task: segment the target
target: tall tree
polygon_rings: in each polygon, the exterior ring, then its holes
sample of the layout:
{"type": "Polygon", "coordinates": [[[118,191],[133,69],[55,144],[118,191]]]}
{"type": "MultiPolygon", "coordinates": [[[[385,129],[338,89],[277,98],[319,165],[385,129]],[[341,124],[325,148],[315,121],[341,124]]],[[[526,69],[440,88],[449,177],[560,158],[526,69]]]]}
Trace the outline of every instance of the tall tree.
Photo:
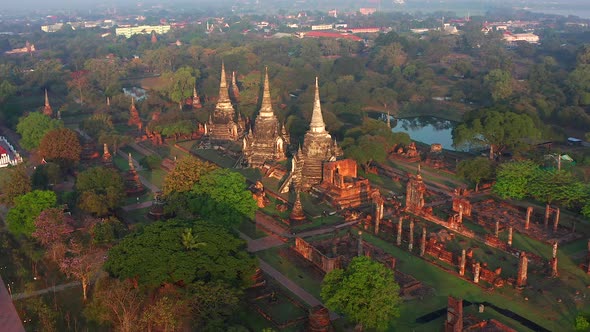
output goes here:
{"type": "Polygon", "coordinates": [[[35,190],[26,194],[19,196],[14,199],[14,205],[8,212],[6,219],[9,231],[16,235],[21,235],[30,236],[35,230],[35,221],[43,210],[56,206],[57,198],[55,193],[51,191],[45,191],[35,190]]]}
{"type": "Polygon", "coordinates": [[[537,165],[531,161],[526,160],[526,161],[504,163],[499,166],[497,170],[496,182],[493,187],[493,192],[497,194],[502,198],[506,198],[521,199],[527,196],[528,192],[528,187],[535,175],[536,170],[538,169],[538,165],[537,165]]]}
{"type": "Polygon", "coordinates": [[[513,91],[513,84],[511,75],[508,71],[500,69],[494,69],[487,74],[484,78],[484,82],[489,91],[494,102],[504,100],[511,96],[513,91]]]}
{"type": "Polygon", "coordinates": [[[524,145],[523,138],[536,138],[541,136],[533,121],[527,114],[518,114],[510,111],[504,112],[488,109],[484,109],[472,114],[468,114],[465,122],[457,126],[453,131],[453,142],[454,146],[461,146],[466,144],[485,145],[490,145],[490,160],[497,152],[501,152],[507,148],[514,149],[520,148],[524,145]]]}
{"type": "Polygon", "coordinates": [[[556,203],[565,207],[570,207],[576,204],[583,203],[588,196],[587,188],[583,183],[576,179],[571,172],[562,170],[555,171],[536,169],[528,188],[529,192],[531,196],[548,204],[556,203]]]}
{"type": "Polygon", "coordinates": [[[64,213],[63,209],[59,208],[50,208],[42,211],[36,219],[35,222],[35,231],[32,233],[32,237],[38,240],[49,251],[54,262],[58,262],[60,252],[63,253],[62,249],[74,230],[72,217],[64,213]]]}
{"type": "Polygon", "coordinates": [[[70,167],[78,163],[80,159],[81,147],[78,135],[75,131],[67,128],[59,128],[47,132],[43,137],[39,145],[39,154],[48,161],[54,161],[64,168],[70,167]]]}
{"type": "Polygon", "coordinates": [[[85,247],[76,242],[71,242],[71,243],[68,249],[70,256],[63,259],[60,264],[60,270],[68,276],[73,277],[79,280],[82,286],[83,292],[83,299],[86,303],[88,296],[88,287],[91,281],[99,272],[105,260],[106,251],[104,249],[93,247],[85,247]]]}
{"type": "Polygon", "coordinates": [[[476,158],[462,161],[457,165],[457,174],[462,177],[475,184],[475,191],[477,192],[479,188],[479,184],[481,180],[488,179],[492,179],[494,172],[494,168],[492,163],[487,158],[481,157],[476,158]]]}
{"type": "Polygon", "coordinates": [[[27,193],[31,191],[32,187],[32,183],[31,179],[27,173],[26,165],[22,163],[10,170],[4,170],[10,172],[10,176],[2,183],[0,187],[2,194],[0,197],[0,202],[1,202],[9,206],[12,206],[16,197],[27,193]]]}
{"type": "Polygon", "coordinates": [[[246,251],[245,242],[224,229],[202,221],[197,222],[191,227],[190,223],[174,220],[163,222],[157,222],[149,225],[139,232],[127,236],[109,251],[105,268],[111,275],[120,279],[132,278],[140,285],[152,290],[166,284],[182,284],[186,285],[201,281],[205,282],[222,281],[238,289],[248,284],[248,279],[252,274],[257,263],[246,251]],[[187,227],[192,228],[193,235],[206,244],[187,251],[182,240],[182,235],[187,227]]]}
{"type": "Polygon", "coordinates": [[[173,192],[186,192],[191,190],[201,177],[217,168],[214,164],[201,160],[192,156],[188,156],[177,161],[173,170],[166,175],[164,180],[163,191],[164,195],[168,195],[173,192]]]}
{"type": "Polygon", "coordinates": [[[203,175],[200,179],[193,187],[191,192],[190,207],[194,213],[200,216],[227,226],[233,226],[239,224],[246,219],[253,219],[254,215],[258,208],[247,186],[245,177],[239,173],[226,169],[217,169],[213,171],[203,175]]]}
{"type": "Polygon", "coordinates": [[[40,142],[47,132],[59,128],[63,127],[63,122],[60,120],[53,119],[39,112],[32,112],[25,116],[20,118],[16,128],[16,130],[21,136],[20,145],[27,150],[32,150],[37,148],[40,142]]]}
{"type": "Polygon", "coordinates": [[[399,286],[395,281],[393,272],[380,263],[376,262],[365,256],[354,257],[346,269],[334,269],[326,275],[322,283],[321,296],[327,308],[336,312],[343,314],[362,328],[369,328],[384,332],[389,327],[392,321],[400,315],[400,308],[401,300],[399,296],[399,286]]]}
{"type": "Polygon", "coordinates": [[[188,98],[192,96],[193,90],[195,86],[195,78],[193,75],[194,70],[189,67],[183,67],[174,72],[168,72],[163,74],[162,78],[166,83],[164,89],[165,92],[172,101],[178,103],[180,109],[182,109],[183,102],[188,98]]]}
{"type": "Polygon", "coordinates": [[[122,179],[118,172],[112,169],[103,167],[94,167],[80,173],[77,178],[76,185],[76,190],[80,193],[79,200],[79,207],[85,211],[100,216],[104,216],[119,206],[125,195],[124,184],[122,179]]]}
{"type": "Polygon", "coordinates": [[[70,79],[67,83],[68,87],[78,93],[79,99],[80,104],[84,104],[84,94],[90,87],[89,72],[85,70],[81,70],[70,73],[70,79]]]}

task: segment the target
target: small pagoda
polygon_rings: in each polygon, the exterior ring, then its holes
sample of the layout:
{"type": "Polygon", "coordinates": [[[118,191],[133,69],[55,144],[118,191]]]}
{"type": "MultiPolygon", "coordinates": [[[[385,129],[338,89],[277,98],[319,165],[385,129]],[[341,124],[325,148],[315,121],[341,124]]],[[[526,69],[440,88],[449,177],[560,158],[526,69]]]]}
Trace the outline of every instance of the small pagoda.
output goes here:
{"type": "Polygon", "coordinates": [[[135,168],[131,154],[132,153],[128,153],[128,159],[129,169],[125,176],[125,188],[127,196],[139,196],[144,192],[144,188],[139,178],[139,176],[135,168]]]}
{"type": "Polygon", "coordinates": [[[201,109],[202,107],[199,96],[197,92],[196,86],[195,86],[193,91],[192,104],[193,109],[201,109]]]}
{"type": "Polygon", "coordinates": [[[130,126],[136,126],[139,132],[141,132],[143,125],[137,109],[135,105],[135,101],[133,97],[131,100],[130,113],[128,124],[130,126]]]}
{"type": "Polygon", "coordinates": [[[45,102],[43,110],[43,114],[49,117],[53,117],[53,111],[51,107],[49,102],[48,93],[47,89],[45,89],[45,102]]]}
{"type": "Polygon", "coordinates": [[[289,224],[292,226],[296,226],[306,222],[307,220],[303,208],[301,201],[300,195],[300,191],[296,191],[296,197],[295,201],[293,205],[293,208],[289,216],[289,224]]]}
{"type": "Polygon", "coordinates": [[[211,141],[220,142],[236,141],[239,137],[238,126],[236,122],[236,112],[230,99],[229,94],[224,64],[222,63],[221,75],[220,80],[219,97],[214,110],[209,120],[207,127],[207,133],[211,141]]]}
{"type": "Polygon", "coordinates": [[[113,158],[110,152],[109,153],[108,145],[105,143],[103,146],[103,153],[101,161],[103,166],[108,168],[112,168],[114,166],[113,163],[113,158]]]}

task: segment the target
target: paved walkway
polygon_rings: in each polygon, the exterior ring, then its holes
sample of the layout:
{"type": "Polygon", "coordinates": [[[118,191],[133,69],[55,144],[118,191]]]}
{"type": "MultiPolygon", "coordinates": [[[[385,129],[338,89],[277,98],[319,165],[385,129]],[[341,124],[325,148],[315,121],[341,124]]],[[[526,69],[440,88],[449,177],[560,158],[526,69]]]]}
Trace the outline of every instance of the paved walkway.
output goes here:
{"type": "Polygon", "coordinates": [[[31,292],[22,293],[14,294],[12,295],[13,300],[18,300],[36,296],[51,292],[57,292],[80,285],[80,281],[76,281],[68,283],[59,285],[52,287],[31,292]]]}
{"type": "Polygon", "coordinates": [[[144,208],[151,207],[153,203],[153,201],[148,201],[144,202],[138,203],[127,205],[128,206],[123,206],[122,209],[127,212],[135,210],[144,208]]]}
{"type": "Polygon", "coordinates": [[[279,246],[285,243],[285,242],[280,239],[279,237],[272,235],[266,237],[254,240],[252,240],[252,239],[248,241],[248,251],[251,252],[255,252],[264,250],[279,246]]]}

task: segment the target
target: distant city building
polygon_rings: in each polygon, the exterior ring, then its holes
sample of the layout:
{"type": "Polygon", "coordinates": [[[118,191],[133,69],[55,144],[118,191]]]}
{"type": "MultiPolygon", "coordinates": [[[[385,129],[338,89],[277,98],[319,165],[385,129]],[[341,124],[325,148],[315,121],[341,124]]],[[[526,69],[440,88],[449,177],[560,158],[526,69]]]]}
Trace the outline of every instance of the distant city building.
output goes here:
{"type": "Polygon", "coordinates": [[[337,9],[333,9],[328,11],[328,16],[336,18],[338,17],[337,13],[337,9]]]}
{"type": "Polygon", "coordinates": [[[375,13],[376,12],[376,8],[360,8],[359,10],[360,14],[365,15],[370,15],[375,13]]]}
{"type": "Polygon", "coordinates": [[[350,28],[346,29],[346,31],[354,34],[355,33],[376,33],[381,31],[381,28],[375,27],[361,27],[357,28],[350,28]]]}
{"type": "Polygon", "coordinates": [[[23,161],[22,157],[20,155],[4,136],[0,136],[0,168],[11,166],[15,166],[23,161]]]}
{"type": "Polygon", "coordinates": [[[324,24],[322,25],[312,25],[311,28],[312,31],[321,30],[331,30],[333,29],[333,25],[331,24],[324,24]]]}
{"type": "Polygon", "coordinates": [[[519,42],[521,41],[530,43],[535,44],[539,42],[539,36],[536,35],[532,33],[524,33],[514,34],[510,32],[506,31],[503,35],[503,39],[507,42],[510,43],[519,42]]]}
{"type": "Polygon", "coordinates": [[[156,34],[165,34],[171,29],[171,25],[163,25],[153,26],[141,25],[143,26],[123,27],[116,28],[116,36],[125,36],[127,39],[137,34],[152,34],[152,32],[156,34]]]}
{"type": "Polygon", "coordinates": [[[57,24],[45,25],[41,26],[41,30],[45,32],[50,33],[56,32],[63,28],[64,24],[65,23],[55,23],[57,24]]]}
{"type": "Polygon", "coordinates": [[[318,31],[309,31],[311,32],[299,33],[298,36],[300,38],[327,38],[342,39],[346,39],[354,41],[362,41],[363,39],[358,36],[356,36],[352,34],[340,33],[336,32],[318,31]]]}
{"type": "Polygon", "coordinates": [[[32,53],[36,51],[34,44],[32,44],[27,41],[25,47],[21,48],[16,48],[5,52],[5,54],[9,55],[16,54],[28,54],[32,53]]]}

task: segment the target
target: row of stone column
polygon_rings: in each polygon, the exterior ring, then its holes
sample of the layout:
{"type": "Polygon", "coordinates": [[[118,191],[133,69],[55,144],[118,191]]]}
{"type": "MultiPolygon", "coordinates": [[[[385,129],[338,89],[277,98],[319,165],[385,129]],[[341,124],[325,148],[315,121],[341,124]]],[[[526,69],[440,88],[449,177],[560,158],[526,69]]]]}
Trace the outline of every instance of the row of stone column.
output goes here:
{"type": "MultiPolygon", "coordinates": [[[[552,209],[548,203],[545,208],[544,227],[547,228],[549,223],[551,212],[553,210],[555,211],[553,223],[553,232],[557,231],[560,219],[560,208],[558,208],[552,209]]],[[[530,226],[530,222],[531,216],[533,212],[533,207],[529,206],[527,209],[525,223],[525,229],[528,230],[530,226]]]]}
{"type": "MultiPolygon", "coordinates": [[[[414,246],[414,234],[415,222],[410,220],[408,251],[412,251],[414,246]]],[[[427,232],[425,226],[423,226],[422,231],[420,245],[420,256],[424,256],[426,248],[426,238],[427,232]]],[[[397,235],[396,242],[397,246],[401,246],[402,242],[403,224],[403,217],[400,217],[398,223],[397,235]]]]}

